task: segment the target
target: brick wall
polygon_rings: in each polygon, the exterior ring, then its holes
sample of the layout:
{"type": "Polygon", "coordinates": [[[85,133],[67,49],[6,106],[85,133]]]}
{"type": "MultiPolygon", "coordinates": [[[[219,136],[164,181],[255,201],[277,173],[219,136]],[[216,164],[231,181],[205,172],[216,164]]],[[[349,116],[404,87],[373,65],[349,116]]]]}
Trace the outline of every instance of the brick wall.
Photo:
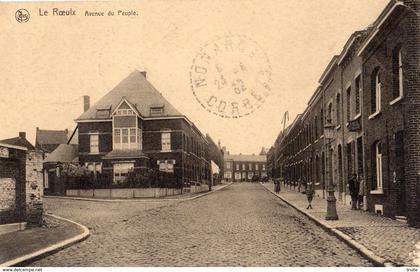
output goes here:
{"type": "Polygon", "coordinates": [[[419,108],[420,102],[420,93],[419,91],[420,81],[420,18],[418,14],[420,11],[420,1],[416,0],[405,0],[404,3],[410,7],[404,27],[407,34],[406,36],[405,49],[407,56],[404,60],[406,68],[405,73],[406,80],[405,87],[407,91],[406,104],[407,104],[405,113],[406,117],[406,121],[407,141],[408,149],[406,161],[406,183],[407,205],[409,222],[414,225],[420,226],[420,135],[420,112],[419,108]]]}

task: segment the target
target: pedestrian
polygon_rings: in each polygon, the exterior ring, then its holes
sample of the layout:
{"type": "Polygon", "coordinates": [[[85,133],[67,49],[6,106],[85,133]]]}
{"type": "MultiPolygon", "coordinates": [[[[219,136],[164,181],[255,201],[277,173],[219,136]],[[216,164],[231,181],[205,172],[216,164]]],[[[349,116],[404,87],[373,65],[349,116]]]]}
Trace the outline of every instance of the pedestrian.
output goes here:
{"type": "Polygon", "coordinates": [[[349,180],[349,183],[348,183],[351,199],[351,208],[352,210],[356,210],[357,209],[357,205],[359,190],[358,182],[356,174],[352,174],[349,180]]]}
{"type": "Polygon", "coordinates": [[[275,184],[275,193],[278,194],[279,194],[280,190],[280,183],[278,179],[276,179],[274,180],[275,184]]]}
{"type": "Polygon", "coordinates": [[[298,180],[298,192],[300,192],[302,181],[300,177],[298,180]]]}
{"type": "Polygon", "coordinates": [[[359,178],[360,182],[359,184],[358,199],[358,208],[361,209],[363,208],[363,201],[365,193],[365,182],[363,177],[362,174],[359,178]]]}
{"type": "Polygon", "coordinates": [[[306,209],[313,209],[311,203],[313,199],[314,193],[315,193],[314,190],[312,182],[308,182],[306,185],[306,190],[305,190],[308,202],[308,205],[306,209]]]}

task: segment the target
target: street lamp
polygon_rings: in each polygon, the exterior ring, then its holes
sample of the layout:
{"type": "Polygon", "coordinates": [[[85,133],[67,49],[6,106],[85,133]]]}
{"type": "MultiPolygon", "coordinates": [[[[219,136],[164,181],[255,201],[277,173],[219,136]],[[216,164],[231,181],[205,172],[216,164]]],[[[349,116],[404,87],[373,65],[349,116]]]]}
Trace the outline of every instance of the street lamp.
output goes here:
{"type": "MultiPolygon", "coordinates": [[[[338,217],[336,207],[336,203],[335,192],[332,177],[332,165],[330,169],[330,164],[332,164],[332,157],[331,157],[328,165],[327,166],[329,170],[328,184],[328,188],[327,190],[328,194],[327,199],[327,213],[325,219],[328,220],[338,220],[338,217]]],[[[327,144],[328,148],[326,157],[328,158],[328,152],[329,154],[331,144],[336,135],[336,132],[334,124],[333,126],[330,122],[324,126],[324,137],[328,140],[327,144]]]]}

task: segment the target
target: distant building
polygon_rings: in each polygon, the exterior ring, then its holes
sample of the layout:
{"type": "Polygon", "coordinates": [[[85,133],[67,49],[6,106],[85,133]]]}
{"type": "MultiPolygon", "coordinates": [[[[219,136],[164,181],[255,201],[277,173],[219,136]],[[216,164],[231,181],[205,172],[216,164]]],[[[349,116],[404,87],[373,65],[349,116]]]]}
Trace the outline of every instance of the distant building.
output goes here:
{"type": "Polygon", "coordinates": [[[265,155],[245,155],[241,154],[237,155],[232,155],[228,153],[224,155],[225,165],[225,169],[224,176],[225,180],[229,181],[244,182],[256,181],[267,176],[267,172],[266,165],[267,159],[265,155]]]}
{"type": "Polygon", "coordinates": [[[268,151],[268,149],[264,147],[262,147],[260,152],[259,155],[266,156],[268,151]]]}
{"type": "Polygon", "coordinates": [[[19,136],[17,137],[0,140],[0,143],[23,147],[27,148],[29,150],[35,150],[35,148],[26,138],[26,132],[19,132],[19,136]]]}
{"type": "Polygon", "coordinates": [[[48,195],[65,195],[65,186],[62,180],[60,180],[62,166],[66,164],[73,164],[78,165],[78,144],[60,144],[54,151],[45,158],[43,162],[44,180],[44,193],[48,195]]]}
{"type": "Polygon", "coordinates": [[[36,149],[43,151],[45,155],[46,156],[51,153],[61,144],[67,144],[69,137],[69,131],[68,129],[60,130],[49,130],[39,129],[37,126],[36,131],[36,136],[35,145],[36,149]]]}

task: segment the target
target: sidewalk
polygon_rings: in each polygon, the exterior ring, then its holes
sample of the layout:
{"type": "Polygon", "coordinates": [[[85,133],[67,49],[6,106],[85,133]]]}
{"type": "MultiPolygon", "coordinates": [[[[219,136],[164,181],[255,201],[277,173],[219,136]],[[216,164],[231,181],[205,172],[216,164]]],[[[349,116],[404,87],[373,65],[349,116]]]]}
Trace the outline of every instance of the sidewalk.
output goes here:
{"type": "Polygon", "coordinates": [[[169,196],[156,198],[100,198],[84,197],[62,196],[42,196],[45,198],[59,198],[64,199],[79,200],[99,202],[150,202],[173,201],[179,201],[190,200],[204,196],[208,194],[222,189],[232,184],[233,183],[224,183],[213,186],[211,191],[206,191],[191,193],[186,193],[178,195],[169,196]]]}
{"type": "Polygon", "coordinates": [[[50,254],[85,239],[89,236],[89,230],[85,227],[79,224],[57,216],[51,215],[46,215],[44,218],[44,225],[41,227],[30,228],[22,231],[14,232],[0,235],[0,267],[19,266],[25,265],[29,262],[48,254],[50,254]]]}
{"type": "MultiPolygon", "coordinates": [[[[286,188],[282,185],[281,192],[277,196],[324,227],[328,229],[333,233],[370,259],[379,264],[395,266],[420,266],[420,229],[409,227],[404,223],[384,217],[379,216],[365,211],[351,210],[349,206],[345,206],[337,201],[337,212],[340,220],[335,221],[329,221],[325,220],[326,210],[327,204],[326,200],[315,196],[312,203],[313,210],[306,210],[307,202],[306,195],[290,189],[286,188]]],[[[263,186],[274,194],[274,183],[264,183],[263,186]]]]}

